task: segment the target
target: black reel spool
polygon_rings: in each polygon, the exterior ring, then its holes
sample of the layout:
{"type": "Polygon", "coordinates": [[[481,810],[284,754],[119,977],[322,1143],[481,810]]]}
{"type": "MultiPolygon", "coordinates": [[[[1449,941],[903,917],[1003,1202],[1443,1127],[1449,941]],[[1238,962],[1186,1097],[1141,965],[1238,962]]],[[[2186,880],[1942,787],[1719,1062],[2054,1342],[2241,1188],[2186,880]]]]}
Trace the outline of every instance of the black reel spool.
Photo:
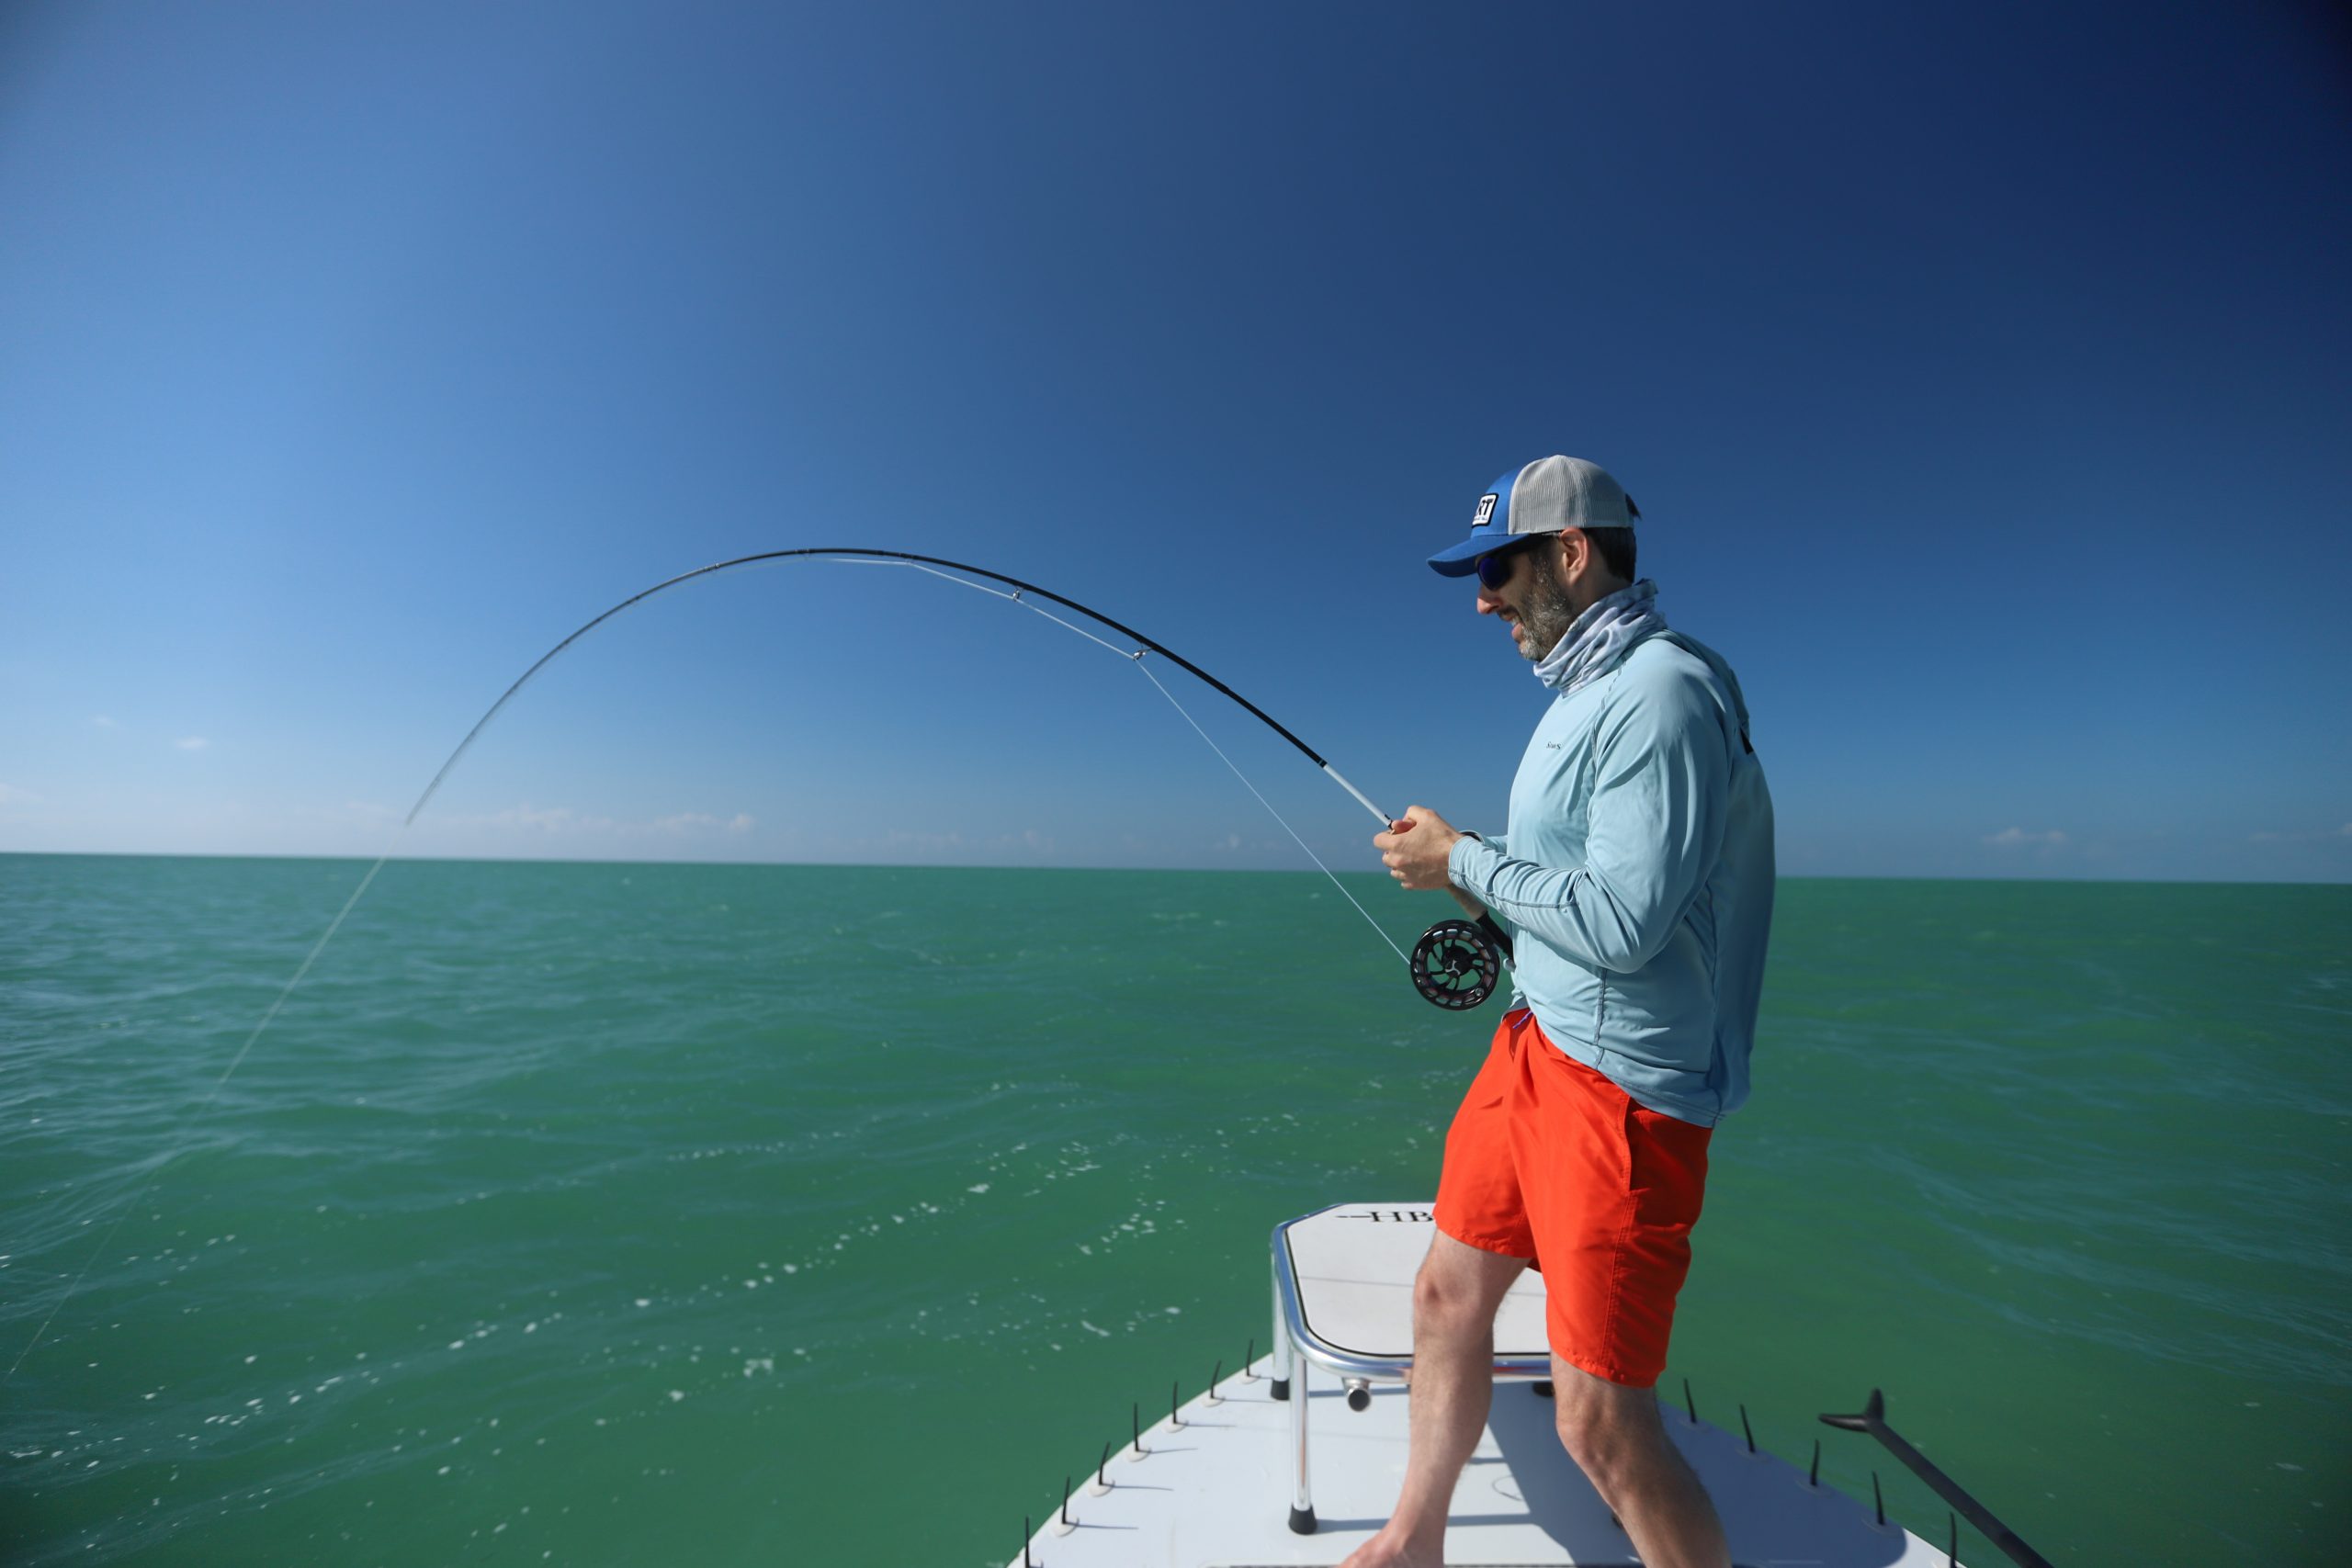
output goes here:
{"type": "Polygon", "coordinates": [[[1466,1010],[1477,1007],[1492,995],[1500,976],[1503,955],[1499,933],[1489,919],[1450,919],[1434,924],[1422,935],[1412,953],[1408,970],[1417,991],[1428,1001],[1448,1010],[1466,1010]]]}

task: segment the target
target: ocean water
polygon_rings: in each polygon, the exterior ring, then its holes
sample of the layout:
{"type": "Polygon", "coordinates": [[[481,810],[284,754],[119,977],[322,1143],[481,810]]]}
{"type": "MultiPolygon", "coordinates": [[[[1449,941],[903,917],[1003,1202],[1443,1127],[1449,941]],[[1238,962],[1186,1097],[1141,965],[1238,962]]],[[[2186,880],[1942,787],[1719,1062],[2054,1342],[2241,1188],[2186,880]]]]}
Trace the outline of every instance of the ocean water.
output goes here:
{"type": "MultiPolygon", "coordinates": [[[[1265,1340],[1265,1237],[1275,1221],[1329,1201],[1432,1191],[1444,1122],[1496,1018],[1430,1009],[1330,886],[1315,875],[394,862],[225,1083],[255,1023],[364,870],[355,863],[0,856],[0,1560],[12,1563],[1003,1563],[1106,1439],[1265,1340]]],[[[1723,1127],[1667,1382],[1727,1426],[1744,1404],[1760,1442],[1867,1499],[1875,1468],[1896,1517],[1940,1540],[1945,1509],[1866,1441],[1814,1422],[1884,1388],[1892,1422],[2060,1564],[2352,1560],[2352,888],[1798,881],[1783,885],[1751,1106],[1723,1127]]],[[[1350,886],[1400,940],[1442,911],[1366,875],[1350,886]]],[[[1998,1561],[1963,1529],[1965,1560],[1998,1561]]]]}

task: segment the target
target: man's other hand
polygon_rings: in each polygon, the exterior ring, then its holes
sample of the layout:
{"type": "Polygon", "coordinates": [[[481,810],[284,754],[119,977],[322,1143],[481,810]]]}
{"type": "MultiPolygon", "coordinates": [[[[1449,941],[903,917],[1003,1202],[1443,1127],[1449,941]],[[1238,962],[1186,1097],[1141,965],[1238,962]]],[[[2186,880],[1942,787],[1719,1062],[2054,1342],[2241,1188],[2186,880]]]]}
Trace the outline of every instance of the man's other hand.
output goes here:
{"type": "Polygon", "coordinates": [[[1409,807],[1402,818],[1393,823],[1389,831],[1375,835],[1373,840],[1391,875],[1408,890],[1436,890],[1448,888],[1447,864],[1452,847],[1463,835],[1434,812],[1419,805],[1409,807]]]}

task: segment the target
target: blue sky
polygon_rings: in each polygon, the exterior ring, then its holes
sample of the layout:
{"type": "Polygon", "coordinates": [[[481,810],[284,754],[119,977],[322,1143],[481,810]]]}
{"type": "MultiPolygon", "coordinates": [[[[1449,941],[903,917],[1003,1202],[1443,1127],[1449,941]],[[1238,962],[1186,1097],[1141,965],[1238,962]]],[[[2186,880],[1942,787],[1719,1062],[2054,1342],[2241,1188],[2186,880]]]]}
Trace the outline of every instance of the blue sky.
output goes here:
{"type": "MultiPolygon", "coordinates": [[[[2352,389],[2352,78],[2343,30],[2319,6],[476,6],[74,5],[11,6],[0,30],[0,850],[371,854],[478,713],[564,632],[650,581],[734,554],[808,545],[868,545],[971,560],[1097,605],[1199,661],[1290,725],[1376,799],[1492,825],[1544,694],[1464,589],[1422,568],[1498,472],[1555,450],[1605,462],[1644,506],[1644,563],[1672,621],[1730,656],[1747,684],[1791,874],[2333,879],[2352,875],[2352,727],[2345,723],[2352,389]]],[[[402,853],[1298,867],[1300,852],[1126,661],[982,596],[895,569],[801,564],[707,581],[623,616],[550,669],[468,756],[402,853]]],[[[1368,869],[1370,818],[1298,758],[1199,686],[1177,694],[1320,853],[1368,869]]]]}

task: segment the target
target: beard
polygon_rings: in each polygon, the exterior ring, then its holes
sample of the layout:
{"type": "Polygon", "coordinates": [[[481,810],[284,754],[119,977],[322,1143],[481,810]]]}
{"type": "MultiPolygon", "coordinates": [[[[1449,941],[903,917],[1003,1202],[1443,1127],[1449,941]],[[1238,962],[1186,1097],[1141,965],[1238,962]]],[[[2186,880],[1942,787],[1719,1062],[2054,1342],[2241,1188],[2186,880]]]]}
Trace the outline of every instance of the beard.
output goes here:
{"type": "Polygon", "coordinates": [[[1531,663],[1541,662],[1568,632],[1581,614],[1569,597],[1566,588],[1557,581],[1550,562],[1540,555],[1529,563],[1532,572],[1529,593],[1518,615],[1523,637],[1516,641],[1519,652],[1531,663]]]}

